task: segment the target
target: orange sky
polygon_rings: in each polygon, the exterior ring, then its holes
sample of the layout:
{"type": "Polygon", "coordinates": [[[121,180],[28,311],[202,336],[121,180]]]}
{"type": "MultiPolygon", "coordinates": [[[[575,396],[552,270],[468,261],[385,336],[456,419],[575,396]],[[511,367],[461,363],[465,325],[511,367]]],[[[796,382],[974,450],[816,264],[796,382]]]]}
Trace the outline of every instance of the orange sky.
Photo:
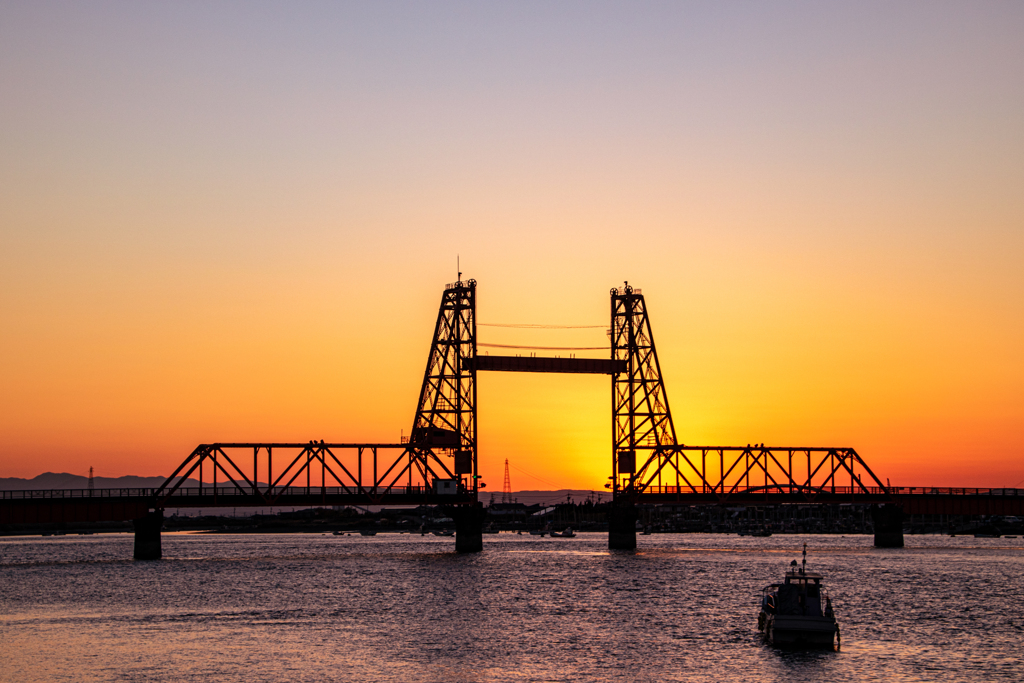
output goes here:
{"type": "MultiPolygon", "coordinates": [[[[609,289],[626,279],[645,291],[679,437],[685,443],[854,446],[880,477],[905,485],[1010,486],[1024,481],[1024,164],[1024,10],[1013,4],[950,6],[908,3],[840,7],[685,4],[638,13],[610,4],[511,7],[307,5],[290,12],[226,4],[215,7],[57,6],[34,4],[0,9],[0,350],[0,476],[30,477],[45,471],[165,475],[199,442],[234,440],[395,440],[410,427],[442,286],[455,278],[455,255],[478,284],[480,322],[605,324],[609,289]]],[[[512,461],[514,489],[602,486],[610,453],[609,381],[605,377],[490,374],[480,378],[481,466],[490,490],[500,489],[503,459],[512,461]]],[[[602,330],[528,331],[481,328],[481,342],[587,346],[607,343],[602,330]]]]}

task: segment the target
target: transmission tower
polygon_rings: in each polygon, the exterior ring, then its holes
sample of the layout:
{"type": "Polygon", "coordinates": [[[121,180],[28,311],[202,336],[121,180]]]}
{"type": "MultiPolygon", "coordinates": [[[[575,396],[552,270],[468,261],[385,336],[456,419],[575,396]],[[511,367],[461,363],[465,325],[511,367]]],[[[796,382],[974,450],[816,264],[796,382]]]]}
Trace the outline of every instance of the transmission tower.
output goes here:
{"type": "Polygon", "coordinates": [[[513,502],[510,478],[508,459],[506,457],[505,461],[504,478],[502,499],[502,503],[506,504],[510,504],[513,502]]]}
{"type": "Polygon", "coordinates": [[[448,284],[443,293],[410,439],[410,454],[417,462],[424,480],[448,477],[456,479],[465,490],[477,492],[477,475],[476,370],[471,361],[476,357],[475,279],[448,284]],[[453,468],[449,469],[446,461],[439,456],[454,458],[453,468]]]}

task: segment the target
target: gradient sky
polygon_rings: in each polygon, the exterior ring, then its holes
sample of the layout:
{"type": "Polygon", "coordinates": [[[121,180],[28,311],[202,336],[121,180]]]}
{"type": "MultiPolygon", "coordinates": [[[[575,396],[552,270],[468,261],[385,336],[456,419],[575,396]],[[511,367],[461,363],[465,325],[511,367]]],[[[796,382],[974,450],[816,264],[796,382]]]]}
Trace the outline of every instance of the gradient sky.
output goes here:
{"type": "MultiPolygon", "coordinates": [[[[0,2],[0,476],[31,477],[45,471],[166,476],[199,442],[235,440],[396,440],[411,424],[441,289],[454,278],[457,253],[466,277],[477,278],[480,322],[605,324],[609,289],[627,279],[646,295],[678,434],[686,444],[852,445],[881,477],[903,485],[1013,486],[1024,474],[1024,2],[322,3],[0,2]]],[[[610,463],[609,381],[606,377],[490,374],[480,377],[481,468],[490,489],[500,489],[504,457],[514,463],[513,488],[601,487],[610,463]]],[[[602,330],[530,331],[481,328],[481,342],[592,346],[607,343],[602,330]]]]}

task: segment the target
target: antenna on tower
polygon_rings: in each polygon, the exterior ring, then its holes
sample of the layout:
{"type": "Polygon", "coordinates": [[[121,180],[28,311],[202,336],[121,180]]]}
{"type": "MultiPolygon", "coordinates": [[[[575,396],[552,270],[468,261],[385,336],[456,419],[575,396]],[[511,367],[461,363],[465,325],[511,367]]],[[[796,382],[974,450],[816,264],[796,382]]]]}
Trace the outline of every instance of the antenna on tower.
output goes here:
{"type": "Polygon", "coordinates": [[[461,255],[457,254],[457,275],[458,273],[457,281],[461,283],[461,275],[462,275],[460,263],[460,256],[461,255]]]}
{"type": "Polygon", "coordinates": [[[510,479],[508,459],[506,457],[505,462],[504,481],[503,485],[502,502],[504,504],[509,504],[513,503],[510,479]]]}

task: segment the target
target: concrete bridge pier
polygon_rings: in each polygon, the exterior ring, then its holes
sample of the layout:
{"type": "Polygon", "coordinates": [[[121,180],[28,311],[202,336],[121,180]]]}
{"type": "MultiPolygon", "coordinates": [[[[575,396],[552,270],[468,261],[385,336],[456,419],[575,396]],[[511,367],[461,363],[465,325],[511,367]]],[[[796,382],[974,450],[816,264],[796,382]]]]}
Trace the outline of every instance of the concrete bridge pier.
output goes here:
{"type": "Polygon", "coordinates": [[[872,517],[874,525],[874,546],[882,548],[904,548],[903,527],[903,512],[902,507],[892,504],[885,504],[880,506],[872,506],[872,517]]]}
{"type": "Polygon", "coordinates": [[[457,552],[481,552],[483,548],[483,527],[486,513],[481,503],[478,502],[472,505],[454,507],[449,510],[449,514],[454,519],[456,530],[455,539],[457,552]]]}
{"type": "Polygon", "coordinates": [[[638,516],[635,504],[631,501],[616,501],[610,505],[608,513],[609,532],[608,547],[613,550],[634,550],[636,546],[636,530],[635,526],[638,516]]]}
{"type": "Polygon", "coordinates": [[[134,560],[158,560],[162,558],[161,532],[163,521],[163,510],[150,511],[145,517],[134,520],[135,537],[134,542],[134,560]]]}

